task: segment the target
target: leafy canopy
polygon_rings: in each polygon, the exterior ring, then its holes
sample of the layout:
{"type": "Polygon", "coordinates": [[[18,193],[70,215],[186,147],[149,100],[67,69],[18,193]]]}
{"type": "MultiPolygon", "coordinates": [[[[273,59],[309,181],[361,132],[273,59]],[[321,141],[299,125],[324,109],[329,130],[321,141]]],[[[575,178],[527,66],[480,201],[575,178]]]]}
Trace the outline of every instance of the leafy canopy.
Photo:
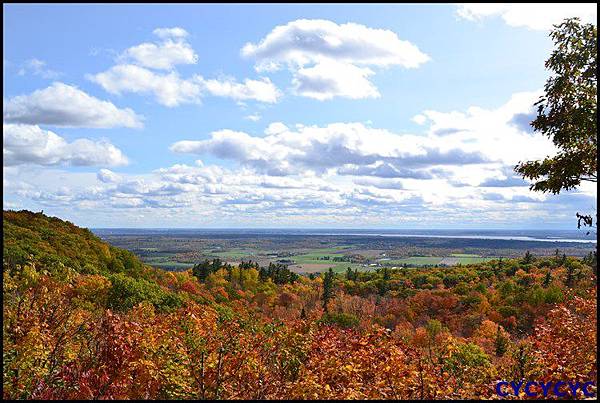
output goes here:
{"type": "Polygon", "coordinates": [[[562,190],[570,190],[580,185],[581,181],[597,181],[597,45],[597,27],[592,24],[582,25],[577,18],[568,19],[556,26],[550,35],[556,47],[544,66],[555,74],[546,81],[545,93],[537,103],[537,117],[531,124],[535,130],[549,137],[559,150],[555,156],[539,161],[520,162],[514,169],[524,177],[535,181],[531,186],[531,190],[557,194],[562,190]]]}

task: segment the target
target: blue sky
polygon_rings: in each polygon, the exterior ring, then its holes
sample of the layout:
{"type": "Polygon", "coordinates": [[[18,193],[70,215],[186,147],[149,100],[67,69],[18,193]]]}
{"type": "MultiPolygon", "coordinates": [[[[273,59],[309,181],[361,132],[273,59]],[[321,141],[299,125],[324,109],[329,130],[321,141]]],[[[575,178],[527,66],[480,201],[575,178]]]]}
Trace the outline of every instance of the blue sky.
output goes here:
{"type": "Polygon", "coordinates": [[[547,35],[551,24],[571,15],[590,21],[597,19],[594,5],[467,6],[443,5],[4,5],[4,208],[41,210],[91,227],[272,227],[525,228],[529,227],[572,228],[574,212],[594,209],[596,197],[592,187],[556,197],[528,192],[528,184],[514,177],[509,168],[520,160],[539,158],[554,152],[550,142],[525,127],[548,74],[543,67],[553,45],[547,35]]]}

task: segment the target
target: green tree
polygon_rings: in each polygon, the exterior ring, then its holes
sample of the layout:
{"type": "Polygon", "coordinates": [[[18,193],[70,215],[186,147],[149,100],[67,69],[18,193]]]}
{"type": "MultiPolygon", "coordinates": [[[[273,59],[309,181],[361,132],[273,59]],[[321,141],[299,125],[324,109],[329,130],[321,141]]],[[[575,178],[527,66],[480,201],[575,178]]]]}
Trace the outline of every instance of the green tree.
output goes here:
{"type": "Polygon", "coordinates": [[[501,331],[500,327],[498,324],[496,336],[494,341],[495,351],[496,356],[502,357],[504,354],[507,350],[509,340],[508,339],[501,331]]]}
{"type": "Polygon", "coordinates": [[[597,272],[597,252],[595,251],[591,251],[583,260],[584,263],[588,265],[592,268],[592,272],[593,272],[595,276],[597,272]]]}
{"type": "Polygon", "coordinates": [[[389,281],[391,277],[389,271],[387,267],[382,268],[382,278],[378,284],[379,294],[379,295],[384,296],[387,291],[389,287],[389,281]]]}
{"type": "Polygon", "coordinates": [[[355,315],[348,313],[326,313],[318,322],[328,325],[336,325],[342,328],[354,328],[359,325],[360,321],[355,315]]]}
{"type": "Polygon", "coordinates": [[[572,287],[575,281],[575,274],[576,264],[573,262],[567,265],[567,275],[565,281],[565,285],[568,287],[572,287]]]}
{"type": "MultiPolygon", "coordinates": [[[[538,161],[519,162],[515,169],[522,177],[535,181],[529,189],[536,191],[549,192],[555,194],[578,187],[582,181],[597,182],[597,27],[592,24],[581,24],[578,18],[571,18],[555,26],[550,35],[554,43],[554,50],[545,64],[546,68],[555,73],[546,81],[545,94],[537,101],[537,116],[531,124],[534,130],[549,137],[558,149],[557,155],[538,161]]],[[[592,216],[577,213],[578,226],[593,226],[592,216]]]]}
{"type": "Polygon", "coordinates": [[[543,287],[546,288],[549,286],[552,280],[552,277],[551,272],[552,271],[548,270],[545,276],[543,283],[543,287]]]}
{"type": "Polygon", "coordinates": [[[323,308],[326,313],[328,312],[328,305],[329,301],[333,298],[333,288],[334,274],[332,268],[329,268],[328,272],[325,274],[323,284],[323,295],[322,293],[323,308]]]}
{"type": "Polygon", "coordinates": [[[208,275],[212,273],[212,264],[208,261],[210,260],[205,260],[204,262],[194,265],[192,269],[192,274],[201,282],[205,283],[208,276],[208,275]]]}
{"type": "Polygon", "coordinates": [[[456,351],[449,357],[445,361],[444,365],[445,369],[456,377],[460,384],[467,382],[474,382],[481,379],[482,370],[490,366],[490,362],[489,358],[479,346],[473,343],[458,343],[456,346],[456,351]]]}

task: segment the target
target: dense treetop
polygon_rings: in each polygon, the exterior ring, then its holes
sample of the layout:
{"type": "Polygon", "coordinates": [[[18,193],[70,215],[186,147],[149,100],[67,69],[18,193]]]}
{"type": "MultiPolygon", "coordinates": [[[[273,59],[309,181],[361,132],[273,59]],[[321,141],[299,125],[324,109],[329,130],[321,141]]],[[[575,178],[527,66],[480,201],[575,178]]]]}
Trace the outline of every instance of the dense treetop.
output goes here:
{"type": "Polygon", "coordinates": [[[110,246],[101,240],[88,229],[80,228],[69,222],[53,217],[49,217],[43,214],[23,210],[21,211],[3,211],[3,226],[4,238],[3,243],[4,259],[11,267],[24,264],[31,259],[48,264],[61,263],[81,272],[93,270],[98,271],[121,271],[125,269],[132,271],[139,270],[142,265],[138,258],[128,251],[110,246]]]}

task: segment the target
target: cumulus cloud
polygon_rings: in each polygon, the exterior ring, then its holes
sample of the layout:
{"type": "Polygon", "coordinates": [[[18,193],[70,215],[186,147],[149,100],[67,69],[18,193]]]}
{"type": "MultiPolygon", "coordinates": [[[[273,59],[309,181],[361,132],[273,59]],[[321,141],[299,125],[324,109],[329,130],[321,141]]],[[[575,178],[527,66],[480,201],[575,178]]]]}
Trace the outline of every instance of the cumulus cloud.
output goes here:
{"type": "Polygon", "coordinates": [[[158,43],[143,43],[126,49],[117,59],[122,64],[133,63],[140,66],[154,69],[169,70],[173,69],[177,64],[196,64],[198,60],[198,56],[190,45],[185,39],[188,35],[186,31],[181,28],[157,28],[152,32],[163,40],[158,43]]]}
{"type": "Polygon", "coordinates": [[[408,41],[402,40],[393,32],[389,30],[371,28],[355,23],[338,24],[327,20],[313,20],[301,19],[277,26],[261,40],[257,43],[247,43],[241,50],[242,56],[256,59],[256,71],[274,71],[285,67],[291,71],[293,76],[292,83],[296,94],[321,100],[342,97],[353,99],[379,97],[377,89],[368,79],[375,72],[366,66],[378,67],[399,66],[406,68],[415,68],[428,61],[429,57],[408,41]]]}
{"type": "Polygon", "coordinates": [[[381,172],[387,167],[391,171],[391,164],[400,168],[396,171],[400,176],[402,168],[435,165],[469,164],[487,162],[486,158],[476,151],[464,152],[458,148],[448,148],[441,142],[436,142],[427,137],[412,135],[398,135],[385,130],[369,128],[360,123],[335,123],[324,127],[310,126],[302,126],[295,131],[284,126],[275,131],[268,129],[265,137],[253,137],[246,133],[229,130],[222,130],[211,133],[211,139],[196,141],[180,141],[171,146],[172,151],[181,153],[210,154],[223,159],[229,159],[273,175],[291,175],[301,170],[310,170],[321,174],[331,168],[339,168],[346,164],[350,164],[363,166],[378,163],[388,163],[383,167],[377,166],[372,168],[381,172]]]}
{"type": "Polygon", "coordinates": [[[257,44],[247,43],[242,50],[242,55],[254,57],[258,60],[257,69],[280,67],[280,63],[293,63],[299,65],[330,59],[354,64],[383,66],[398,65],[408,68],[414,68],[430,59],[410,42],[399,39],[396,33],[389,30],[370,28],[360,24],[351,23],[339,24],[326,20],[313,20],[301,19],[276,27],[264,38],[257,44]]]}
{"type": "Polygon", "coordinates": [[[431,179],[435,177],[430,171],[422,169],[415,169],[399,168],[394,165],[395,164],[378,162],[374,164],[362,166],[356,165],[347,165],[338,169],[337,173],[341,175],[364,176],[370,176],[382,178],[402,178],[425,179],[431,179]]]}
{"type": "Polygon", "coordinates": [[[426,117],[420,114],[416,114],[412,119],[412,121],[419,125],[421,125],[425,123],[427,119],[426,117]]]}
{"type": "Polygon", "coordinates": [[[265,134],[270,135],[281,133],[282,133],[289,130],[287,126],[284,123],[280,122],[271,122],[267,127],[264,132],[265,134]]]}
{"type": "Polygon", "coordinates": [[[95,220],[105,220],[107,224],[114,224],[115,220],[135,226],[138,215],[131,215],[131,209],[144,216],[143,223],[147,225],[192,227],[216,225],[242,225],[260,226],[279,225],[298,226],[310,223],[330,227],[337,224],[355,226],[357,215],[365,225],[388,225],[419,223],[424,225],[445,223],[478,224],[482,221],[503,224],[519,221],[531,223],[549,217],[571,223],[573,212],[595,204],[595,198],[578,193],[556,197],[542,194],[532,194],[526,189],[499,188],[493,190],[464,187],[457,188],[439,179],[414,181],[422,187],[415,187],[410,179],[356,177],[346,181],[347,177],[315,177],[306,172],[292,177],[275,177],[255,172],[249,168],[229,169],[213,165],[205,166],[179,164],[142,174],[118,174],[118,179],[113,177],[114,172],[102,169],[100,174],[76,172],[45,168],[42,176],[35,166],[15,166],[6,168],[4,187],[11,200],[26,200],[29,206],[67,212],[85,217],[93,210],[95,220]]]}
{"type": "Polygon", "coordinates": [[[225,76],[209,80],[198,74],[186,78],[179,75],[175,67],[180,64],[195,64],[199,58],[186,40],[188,33],[180,27],[174,28],[156,28],[153,33],[163,40],[159,43],[144,43],[128,48],[117,58],[117,64],[100,73],[85,75],[88,79],[113,94],[134,93],[153,96],[156,101],[164,106],[171,107],[192,103],[199,104],[205,95],[230,98],[239,102],[250,100],[267,103],[276,103],[282,95],[280,90],[265,76],[258,79],[245,79],[240,83],[234,78],[225,76]]]}
{"type": "Polygon", "coordinates": [[[361,178],[353,180],[355,184],[363,186],[372,186],[379,189],[389,189],[400,190],[405,189],[401,181],[396,179],[392,179],[366,178],[361,178]]]}
{"type": "Polygon", "coordinates": [[[420,192],[432,192],[430,200],[444,200],[445,196],[460,189],[467,191],[476,187],[502,188],[510,193],[528,191],[528,184],[513,173],[512,168],[519,160],[536,159],[555,154],[556,148],[544,136],[533,132],[524,125],[516,123],[528,114],[540,93],[515,93],[505,104],[493,109],[471,107],[464,111],[422,111],[420,120],[423,132],[416,134],[403,134],[375,128],[359,123],[333,123],[322,127],[298,125],[291,128],[280,122],[271,123],[261,135],[254,136],[244,132],[225,129],[213,132],[208,139],[178,141],[169,148],[174,152],[207,155],[236,162],[242,167],[273,176],[288,176],[307,174],[330,179],[332,184],[342,182],[344,177],[392,179],[402,179],[405,188],[420,192]]]}
{"type": "Polygon", "coordinates": [[[294,72],[293,77],[292,84],[295,94],[323,101],[338,97],[353,99],[372,98],[378,98],[380,95],[376,87],[367,78],[375,73],[371,69],[358,67],[352,64],[333,61],[324,61],[311,67],[301,68],[294,72]]]}
{"type": "Polygon", "coordinates": [[[97,179],[104,183],[116,183],[120,181],[121,180],[121,176],[108,169],[101,169],[97,174],[97,179]]]}
{"type": "Polygon", "coordinates": [[[191,80],[182,79],[177,72],[173,71],[165,74],[157,73],[140,66],[129,64],[112,66],[109,70],[93,75],[87,75],[88,79],[100,85],[107,91],[114,94],[133,93],[153,95],[157,102],[168,107],[172,107],[187,103],[198,103],[200,99],[201,88],[198,84],[191,80]]]}
{"type": "Polygon", "coordinates": [[[493,160],[501,161],[506,165],[513,165],[522,160],[538,159],[550,155],[554,155],[557,151],[554,145],[544,136],[538,133],[534,133],[526,122],[529,118],[533,104],[539,99],[540,91],[515,93],[506,103],[495,109],[486,109],[478,107],[471,107],[464,111],[452,111],[446,112],[427,110],[420,114],[425,117],[423,125],[428,127],[428,134],[439,139],[449,146],[459,147],[465,151],[479,151],[493,160]]]}
{"type": "Polygon", "coordinates": [[[106,222],[132,222],[131,209],[145,215],[144,225],[186,226],[239,225],[268,226],[276,225],[300,226],[309,223],[330,227],[338,225],[354,226],[359,215],[364,225],[428,224],[505,223],[526,222],[552,217],[556,221],[571,222],[573,213],[595,205],[595,188],[578,191],[568,199],[530,192],[526,183],[514,175],[512,167],[522,147],[532,159],[537,154],[551,153],[553,149],[540,147],[538,135],[515,123],[518,114],[528,114],[536,93],[516,94],[497,108],[470,108],[458,111],[423,111],[421,131],[416,134],[395,133],[358,123],[338,123],[322,126],[288,125],[281,122],[272,123],[256,136],[234,130],[220,130],[201,140],[189,140],[173,144],[172,151],[205,154],[234,161],[230,166],[209,165],[197,160],[195,164],[177,164],[138,174],[116,173],[108,169],[91,172],[68,172],[54,168],[34,171],[39,160],[59,165],[72,163],[64,155],[74,155],[63,150],[64,140],[57,139],[38,128],[44,135],[7,137],[12,131],[5,129],[5,160],[13,165],[5,167],[5,191],[11,201],[26,200],[31,206],[80,212],[83,218],[92,208],[96,217],[106,217],[106,222]],[[15,165],[15,154],[27,154],[19,158],[29,162],[15,165]]]}
{"type": "Polygon", "coordinates": [[[3,124],[3,157],[5,166],[11,166],[25,164],[34,164],[47,166],[54,165],[85,166],[113,166],[126,165],[128,161],[124,154],[118,148],[106,141],[94,141],[87,139],[77,139],[70,143],[62,137],[50,131],[44,130],[37,125],[3,124]]]}
{"type": "Polygon", "coordinates": [[[100,100],[89,95],[76,87],[59,82],[55,82],[47,88],[35,91],[28,95],[21,95],[5,100],[3,111],[4,121],[11,123],[18,123],[35,125],[42,124],[64,127],[80,127],[103,128],[123,127],[138,128],[142,127],[142,118],[129,108],[120,109],[110,102],[100,100]]]}
{"type": "Polygon", "coordinates": [[[554,24],[560,23],[563,19],[573,17],[579,17],[584,23],[596,23],[597,17],[597,4],[592,3],[586,4],[560,3],[545,4],[537,3],[528,4],[471,3],[458,6],[457,14],[461,17],[469,20],[476,21],[491,17],[500,17],[509,25],[515,27],[525,27],[532,30],[550,30],[554,24]]]}
{"type": "Polygon", "coordinates": [[[282,94],[273,83],[267,78],[256,80],[246,79],[242,84],[231,78],[213,79],[208,80],[199,75],[195,75],[188,79],[181,78],[177,72],[173,71],[163,74],[154,72],[146,68],[134,65],[117,65],[104,72],[87,76],[91,80],[100,85],[107,91],[114,94],[133,93],[153,95],[158,103],[168,107],[173,107],[188,103],[200,103],[203,96],[209,95],[230,98],[237,101],[252,100],[268,103],[275,103],[282,94]]]}

